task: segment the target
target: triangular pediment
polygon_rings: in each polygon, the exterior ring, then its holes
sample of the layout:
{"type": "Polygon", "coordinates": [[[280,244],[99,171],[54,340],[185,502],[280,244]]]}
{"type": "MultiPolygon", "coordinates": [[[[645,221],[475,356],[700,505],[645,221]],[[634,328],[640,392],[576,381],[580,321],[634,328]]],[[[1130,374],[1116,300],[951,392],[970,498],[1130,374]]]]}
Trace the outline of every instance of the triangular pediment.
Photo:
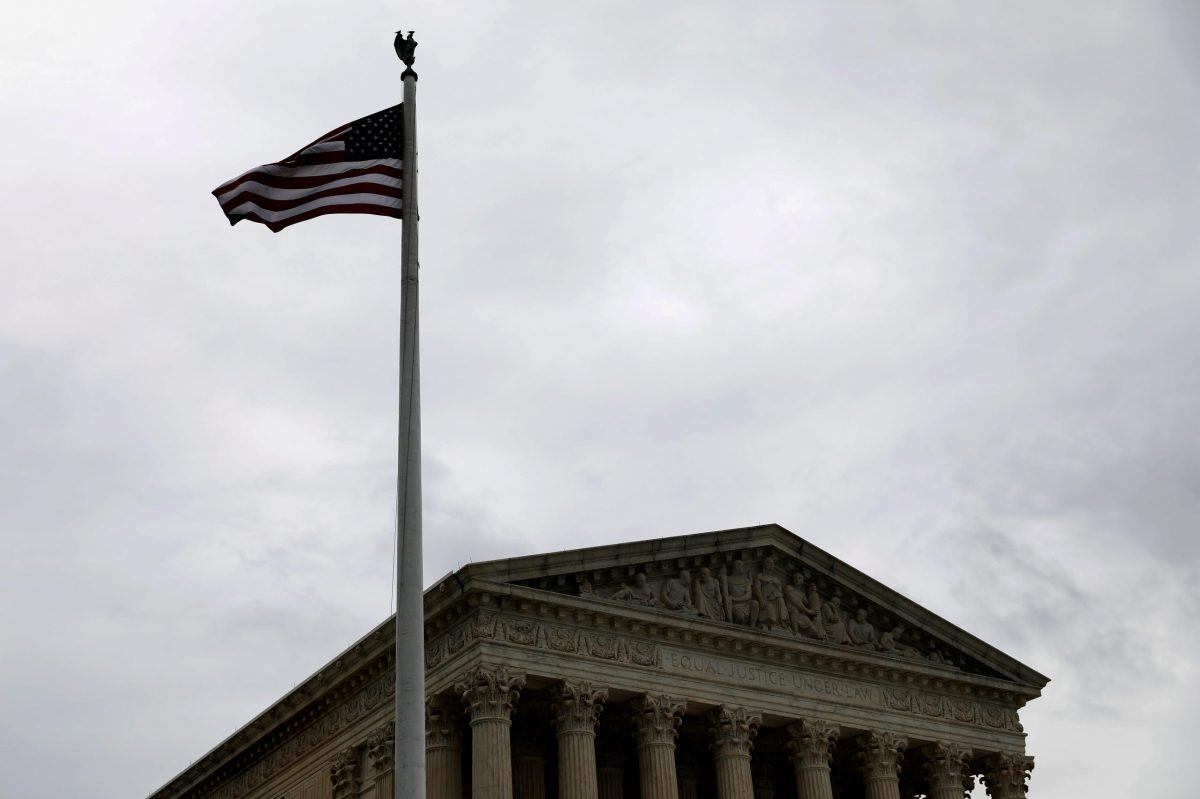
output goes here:
{"type": "Polygon", "coordinates": [[[457,572],[457,578],[512,584],[537,590],[583,598],[614,610],[621,608],[778,635],[816,646],[852,650],[958,674],[1005,680],[1039,690],[1049,681],[1044,676],[776,524],[590,548],[473,564],[457,572]]]}

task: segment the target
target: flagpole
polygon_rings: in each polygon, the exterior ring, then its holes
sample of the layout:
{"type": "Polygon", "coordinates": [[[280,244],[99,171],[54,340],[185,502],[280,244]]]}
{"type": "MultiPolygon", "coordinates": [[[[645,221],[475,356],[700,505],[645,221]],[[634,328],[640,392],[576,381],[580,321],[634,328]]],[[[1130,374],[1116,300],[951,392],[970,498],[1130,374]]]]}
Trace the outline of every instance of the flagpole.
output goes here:
{"type": "Polygon", "coordinates": [[[425,711],[420,408],[418,296],[418,222],[416,146],[416,74],[412,68],[416,43],[410,30],[407,40],[398,31],[395,42],[396,53],[406,65],[403,75],[401,343],[397,491],[397,550],[395,688],[395,799],[424,799],[426,791],[425,764],[425,711]]]}

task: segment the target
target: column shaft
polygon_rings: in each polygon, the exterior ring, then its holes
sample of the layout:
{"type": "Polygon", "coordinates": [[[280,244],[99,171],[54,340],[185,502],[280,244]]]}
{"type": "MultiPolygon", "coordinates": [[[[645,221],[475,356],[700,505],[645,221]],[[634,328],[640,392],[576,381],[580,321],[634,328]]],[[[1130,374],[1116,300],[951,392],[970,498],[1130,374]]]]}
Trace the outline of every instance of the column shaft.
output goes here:
{"type": "Polygon", "coordinates": [[[623,772],[619,766],[611,765],[606,765],[598,768],[597,772],[598,782],[598,799],[623,799],[623,772]]]}
{"type": "Polygon", "coordinates": [[[367,740],[367,751],[374,775],[375,793],[376,799],[394,799],[394,754],[395,750],[394,737],[394,722],[389,722],[371,734],[367,740]]]}
{"type": "MultiPolygon", "coordinates": [[[[431,696],[426,701],[426,791],[428,799],[462,799],[462,747],[458,724],[462,706],[461,701],[455,697],[431,696]]],[[[381,793],[379,799],[393,799],[392,795],[385,796],[381,793]]]]}
{"type": "Polygon", "coordinates": [[[545,766],[545,760],[541,755],[524,753],[517,756],[514,760],[513,772],[514,792],[515,799],[545,799],[546,795],[545,766]]]}
{"type": "Polygon", "coordinates": [[[558,751],[559,799],[599,799],[600,791],[596,762],[595,729],[599,714],[608,695],[606,689],[597,688],[587,681],[565,681],[554,690],[555,716],[558,751]]]}
{"type": "Polygon", "coordinates": [[[665,695],[652,695],[647,694],[638,698],[634,704],[641,791],[641,799],[678,799],[678,785],[675,764],[675,739],[686,705],[684,701],[665,695]]]}
{"type": "Polygon", "coordinates": [[[974,781],[970,768],[971,749],[951,742],[938,742],[925,748],[924,752],[926,760],[925,767],[929,783],[929,799],[962,799],[972,789],[974,781]]]}
{"type": "Polygon", "coordinates": [[[833,799],[830,768],[834,748],[840,733],[839,727],[823,720],[804,719],[787,726],[788,742],[795,777],[798,799],[833,799]]]}
{"type": "Polygon", "coordinates": [[[510,733],[511,722],[507,719],[484,718],[471,721],[472,765],[472,799],[513,799],[513,782],[510,733]]]}
{"type": "Polygon", "coordinates": [[[595,754],[594,733],[582,731],[576,732],[558,732],[558,753],[559,799],[599,799],[599,790],[595,754]]]}
{"type": "Polygon", "coordinates": [[[472,768],[472,799],[513,799],[513,781],[510,730],[512,709],[525,682],[524,676],[510,673],[503,666],[482,666],[465,674],[455,687],[467,704],[471,718],[472,768]]]}
{"type": "Polygon", "coordinates": [[[462,759],[461,744],[456,742],[452,745],[426,747],[427,787],[427,799],[462,799],[462,759]]]}
{"type": "Polygon", "coordinates": [[[718,799],[755,799],[750,757],[751,744],[761,720],[760,715],[739,707],[723,705],[708,714],[714,759],[718,799]]]}
{"type": "Polygon", "coordinates": [[[900,761],[907,744],[907,739],[890,733],[873,731],[860,736],[860,756],[864,780],[866,799],[900,799],[899,782],[900,761]]]}

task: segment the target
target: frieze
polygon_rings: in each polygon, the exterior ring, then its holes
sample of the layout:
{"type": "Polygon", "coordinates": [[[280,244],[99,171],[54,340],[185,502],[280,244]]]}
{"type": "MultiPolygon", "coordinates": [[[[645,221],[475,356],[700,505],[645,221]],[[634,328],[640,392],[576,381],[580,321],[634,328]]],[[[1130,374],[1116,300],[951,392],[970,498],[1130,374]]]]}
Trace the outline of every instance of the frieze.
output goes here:
{"type": "Polygon", "coordinates": [[[189,796],[204,796],[208,799],[240,799],[269,780],[282,770],[327,742],[343,730],[352,726],[391,701],[394,696],[395,678],[394,669],[389,668],[341,703],[322,715],[257,761],[211,792],[199,788],[188,792],[189,796]]]}
{"type": "Polygon", "coordinates": [[[576,627],[483,611],[475,614],[472,618],[449,629],[444,635],[427,643],[425,660],[427,668],[433,668],[465,647],[468,638],[476,640],[499,640],[519,646],[655,668],[661,664],[661,649],[656,643],[576,627]]]}
{"type": "Polygon", "coordinates": [[[922,717],[943,719],[1018,733],[1023,731],[1015,710],[973,699],[956,698],[912,688],[872,684],[794,670],[668,648],[661,651],[661,669],[684,675],[701,675],[795,695],[859,706],[905,712],[922,717]]]}

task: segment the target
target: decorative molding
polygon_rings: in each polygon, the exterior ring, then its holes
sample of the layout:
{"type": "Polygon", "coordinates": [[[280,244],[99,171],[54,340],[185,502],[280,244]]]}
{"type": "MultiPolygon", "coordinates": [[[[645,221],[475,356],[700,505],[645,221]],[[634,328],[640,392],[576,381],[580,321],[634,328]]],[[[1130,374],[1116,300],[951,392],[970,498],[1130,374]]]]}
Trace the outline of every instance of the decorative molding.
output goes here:
{"type": "Polygon", "coordinates": [[[460,745],[460,738],[457,720],[462,714],[462,703],[459,698],[440,695],[433,695],[426,698],[425,709],[426,749],[446,747],[455,747],[460,745]]]}
{"type": "Polygon", "coordinates": [[[787,725],[788,743],[793,765],[796,770],[815,768],[829,768],[837,741],[840,735],[840,727],[827,721],[816,719],[803,719],[787,725]]]}
{"type": "Polygon", "coordinates": [[[1027,791],[1026,781],[1034,767],[1034,758],[1019,753],[1001,752],[989,756],[985,762],[983,780],[987,788],[987,794],[995,799],[1023,799],[1027,791]]]}
{"type": "Polygon", "coordinates": [[[334,756],[330,764],[329,769],[331,788],[331,799],[350,799],[357,796],[360,781],[359,774],[359,752],[352,747],[340,751],[334,756]]]}
{"type": "Polygon", "coordinates": [[[554,703],[556,728],[560,734],[578,732],[594,733],[598,718],[608,697],[608,689],[594,687],[589,681],[578,681],[566,680],[553,687],[552,694],[554,703]]]}
{"type": "Polygon", "coordinates": [[[859,736],[859,758],[864,777],[868,780],[897,780],[904,752],[907,747],[907,737],[884,731],[870,731],[859,736]]]}
{"type": "Polygon", "coordinates": [[[465,674],[455,685],[455,691],[461,695],[473,722],[487,719],[508,721],[526,680],[525,675],[512,672],[505,666],[497,665],[481,665],[465,674]]]}
{"type": "Polygon", "coordinates": [[[395,721],[389,721],[371,733],[366,742],[367,752],[373,771],[377,775],[392,771],[394,766],[395,742],[395,721]]]}
{"type": "Polygon", "coordinates": [[[685,700],[665,694],[644,694],[632,701],[633,716],[636,729],[636,736],[639,747],[658,745],[673,745],[687,705],[685,700]]]}
{"type": "Polygon", "coordinates": [[[753,740],[762,721],[762,716],[744,708],[730,705],[722,705],[710,711],[706,716],[712,741],[712,749],[716,757],[739,756],[749,756],[753,740]]]}
{"type": "Polygon", "coordinates": [[[382,705],[389,702],[394,695],[395,676],[393,670],[389,669],[336,704],[336,696],[327,698],[326,711],[302,728],[291,727],[287,730],[293,734],[268,749],[256,749],[230,761],[211,778],[184,794],[190,797],[204,797],[208,799],[240,799],[266,782],[288,766],[317,749],[340,733],[376,711],[382,705]],[[243,761],[252,755],[259,757],[249,764],[243,761]]]}
{"type": "Polygon", "coordinates": [[[953,742],[938,742],[924,747],[925,762],[924,767],[932,789],[936,792],[948,793],[957,790],[960,796],[968,796],[974,787],[974,777],[971,771],[970,760],[973,754],[972,749],[953,742]]]}

